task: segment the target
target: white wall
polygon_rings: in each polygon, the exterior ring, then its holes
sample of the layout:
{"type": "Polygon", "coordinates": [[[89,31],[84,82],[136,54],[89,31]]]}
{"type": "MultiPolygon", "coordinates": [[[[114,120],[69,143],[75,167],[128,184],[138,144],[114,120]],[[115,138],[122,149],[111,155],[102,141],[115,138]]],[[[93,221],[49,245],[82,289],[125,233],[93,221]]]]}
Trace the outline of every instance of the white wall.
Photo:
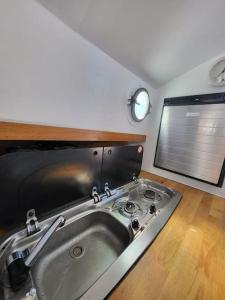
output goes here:
{"type": "Polygon", "coordinates": [[[225,88],[221,89],[209,87],[207,75],[211,61],[203,64],[169,83],[159,91],[160,96],[157,100],[157,92],[148,85],[65,25],[34,0],[0,0],[0,118],[2,120],[16,121],[73,127],[126,132],[147,133],[143,166],[144,169],[207,191],[225,196],[225,187],[220,189],[152,167],[162,105],[164,98],[192,94],[225,91],[225,88]],[[153,113],[143,123],[135,123],[131,121],[126,103],[129,96],[140,86],[144,86],[149,89],[153,106],[153,113]]]}
{"type": "Polygon", "coordinates": [[[95,129],[127,132],[146,133],[150,134],[152,123],[151,118],[147,118],[143,123],[137,124],[130,121],[127,104],[127,99],[138,87],[143,86],[148,88],[154,102],[156,92],[148,85],[90,43],[73,31],[38,3],[33,0],[0,0],[0,35],[1,39],[0,48],[0,119],[5,120],[65,126],[79,128],[95,129]]]}
{"type": "Polygon", "coordinates": [[[162,109],[164,98],[171,97],[202,94],[209,93],[225,92],[225,87],[213,87],[208,84],[208,77],[209,69],[218,58],[225,56],[225,53],[203,64],[202,64],[172,81],[159,90],[159,97],[156,112],[154,118],[156,119],[152,120],[154,125],[151,145],[154,145],[154,147],[148,145],[148,149],[145,151],[149,153],[149,156],[144,167],[145,170],[150,171],[154,173],[194,187],[201,189],[205,191],[225,197],[225,183],[222,188],[219,188],[203,183],[169,172],[153,167],[154,156],[158,133],[162,109]]]}

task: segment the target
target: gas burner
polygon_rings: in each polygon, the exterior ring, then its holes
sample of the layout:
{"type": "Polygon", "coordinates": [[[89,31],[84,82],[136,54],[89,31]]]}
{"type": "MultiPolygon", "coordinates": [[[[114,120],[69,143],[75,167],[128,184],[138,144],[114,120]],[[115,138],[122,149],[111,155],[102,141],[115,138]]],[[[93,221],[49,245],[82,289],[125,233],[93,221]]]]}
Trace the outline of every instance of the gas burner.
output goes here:
{"type": "Polygon", "coordinates": [[[130,213],[131,213],[131,214],[136,212],[137,210],[137,204],[136,206],[133,202],[127,201],[124,207],[125,212],[130,213]]]}
{"type": "Polygon", "coordinates": [[[161,196],[158,192],[157,194],[154,190],[148,190],[148,189],[143,193],[145,194],[143,194],[146,199],[154,201],[158,201],[157,202],[161,200],[161,196]]]}
{"type": "Polygon", "coordinates": [[[143,212],[143,211],[139,204],[130,201],[126,201],[124,202],[120,202],[119,208],[119,212],[123,215],[129,217],[137,217],[142,216],[143,212]]]}
{"type": "Polygon", "coordinates": [[[126,199],[125,201],[117,201],[114,206],[115,209],[118,209],[119,213],[126,217],[131,218],[137,218],[144,217],[147,213],[148,212],[146,208],[144,207],[143,207],[137,203],[126,199]]]}
{"type": "Polygon", "coordinates": [[[154,200],[156,195],[156,193],[152,190],[146,190],[144,193],[144,197],[149,199],[154,200]]]}

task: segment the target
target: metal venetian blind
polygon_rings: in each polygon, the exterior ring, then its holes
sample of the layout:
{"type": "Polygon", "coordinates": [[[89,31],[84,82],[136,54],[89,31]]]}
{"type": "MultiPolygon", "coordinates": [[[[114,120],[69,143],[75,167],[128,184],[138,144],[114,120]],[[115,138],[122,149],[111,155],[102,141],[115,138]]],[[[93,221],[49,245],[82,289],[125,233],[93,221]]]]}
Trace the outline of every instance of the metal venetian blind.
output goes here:
{"type": "Polygon", "coordinates": [[[178,101],[171,101],[164,103],[162,116],[154,165],[157,167],[172,171],[179,174],[184,175],[219,186],[221,186],[223,181],[224,173],[225,141],[225,103],[215,103],[213,99],[201,102],[198,97],[199,105],[192,99],[183,99],[187,97],[182,97],[183,100],[180,106],[178,101]]]}

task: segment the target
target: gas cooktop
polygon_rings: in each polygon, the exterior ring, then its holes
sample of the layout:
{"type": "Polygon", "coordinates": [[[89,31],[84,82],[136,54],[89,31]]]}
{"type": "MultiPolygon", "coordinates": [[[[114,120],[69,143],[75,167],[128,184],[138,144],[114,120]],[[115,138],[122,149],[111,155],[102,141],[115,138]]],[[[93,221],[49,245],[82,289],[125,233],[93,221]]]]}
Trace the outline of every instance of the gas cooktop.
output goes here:
{"type": "Polygon", "coordinates": [[[174,191],[160,184],[154,182],[148,181],[142,179],[138,181],[136,185],[132,184],[127,190],[123,196],[115,199],[111,206],[109,208],[113,214],[114,214],[122,221],[127,222],[123,219],[127,219],[133,229],[135,234],[138,230],[143,230],[144,227],[149,224],[150,220],[156,217],[160,217],[161,210],[165,209],[170,202],[174,195],[174,191]]]}

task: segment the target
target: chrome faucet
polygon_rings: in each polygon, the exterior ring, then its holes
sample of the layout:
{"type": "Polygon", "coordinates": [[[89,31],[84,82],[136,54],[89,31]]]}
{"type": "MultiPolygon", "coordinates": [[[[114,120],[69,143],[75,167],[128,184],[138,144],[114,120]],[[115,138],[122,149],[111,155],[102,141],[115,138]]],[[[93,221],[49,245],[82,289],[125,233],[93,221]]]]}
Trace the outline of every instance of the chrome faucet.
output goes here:
{"type": "Polygon", "coordinates": [[[28,272],[29,270],[34,264],[38,258],[41,252],[53,234],[57,229],[58,228],[64,225],[66,220],[63,216],[59,216],[53,223],[39,241],[28,256],[27,255],[27,249],[23,251],[16,251],[11,254],[10,255],[7,260],[7,267],[9,275],[11,286],[14,291],[18,290],[24,283],[26,280],[28,276],[28,272]]]}
{"type": "Polygon", "coordinates": [[[56,228],[63,226],[65,223],[65,219],[63,216],[59,216],[53,223],[34,248],[31,253],[26,259],[25,261],[25,265],[30,268],[30,267],[34,266],[33,265],[36,261],[41,251],[47,243],[48,241],[56,230],[58,229],[56,228]]]}

